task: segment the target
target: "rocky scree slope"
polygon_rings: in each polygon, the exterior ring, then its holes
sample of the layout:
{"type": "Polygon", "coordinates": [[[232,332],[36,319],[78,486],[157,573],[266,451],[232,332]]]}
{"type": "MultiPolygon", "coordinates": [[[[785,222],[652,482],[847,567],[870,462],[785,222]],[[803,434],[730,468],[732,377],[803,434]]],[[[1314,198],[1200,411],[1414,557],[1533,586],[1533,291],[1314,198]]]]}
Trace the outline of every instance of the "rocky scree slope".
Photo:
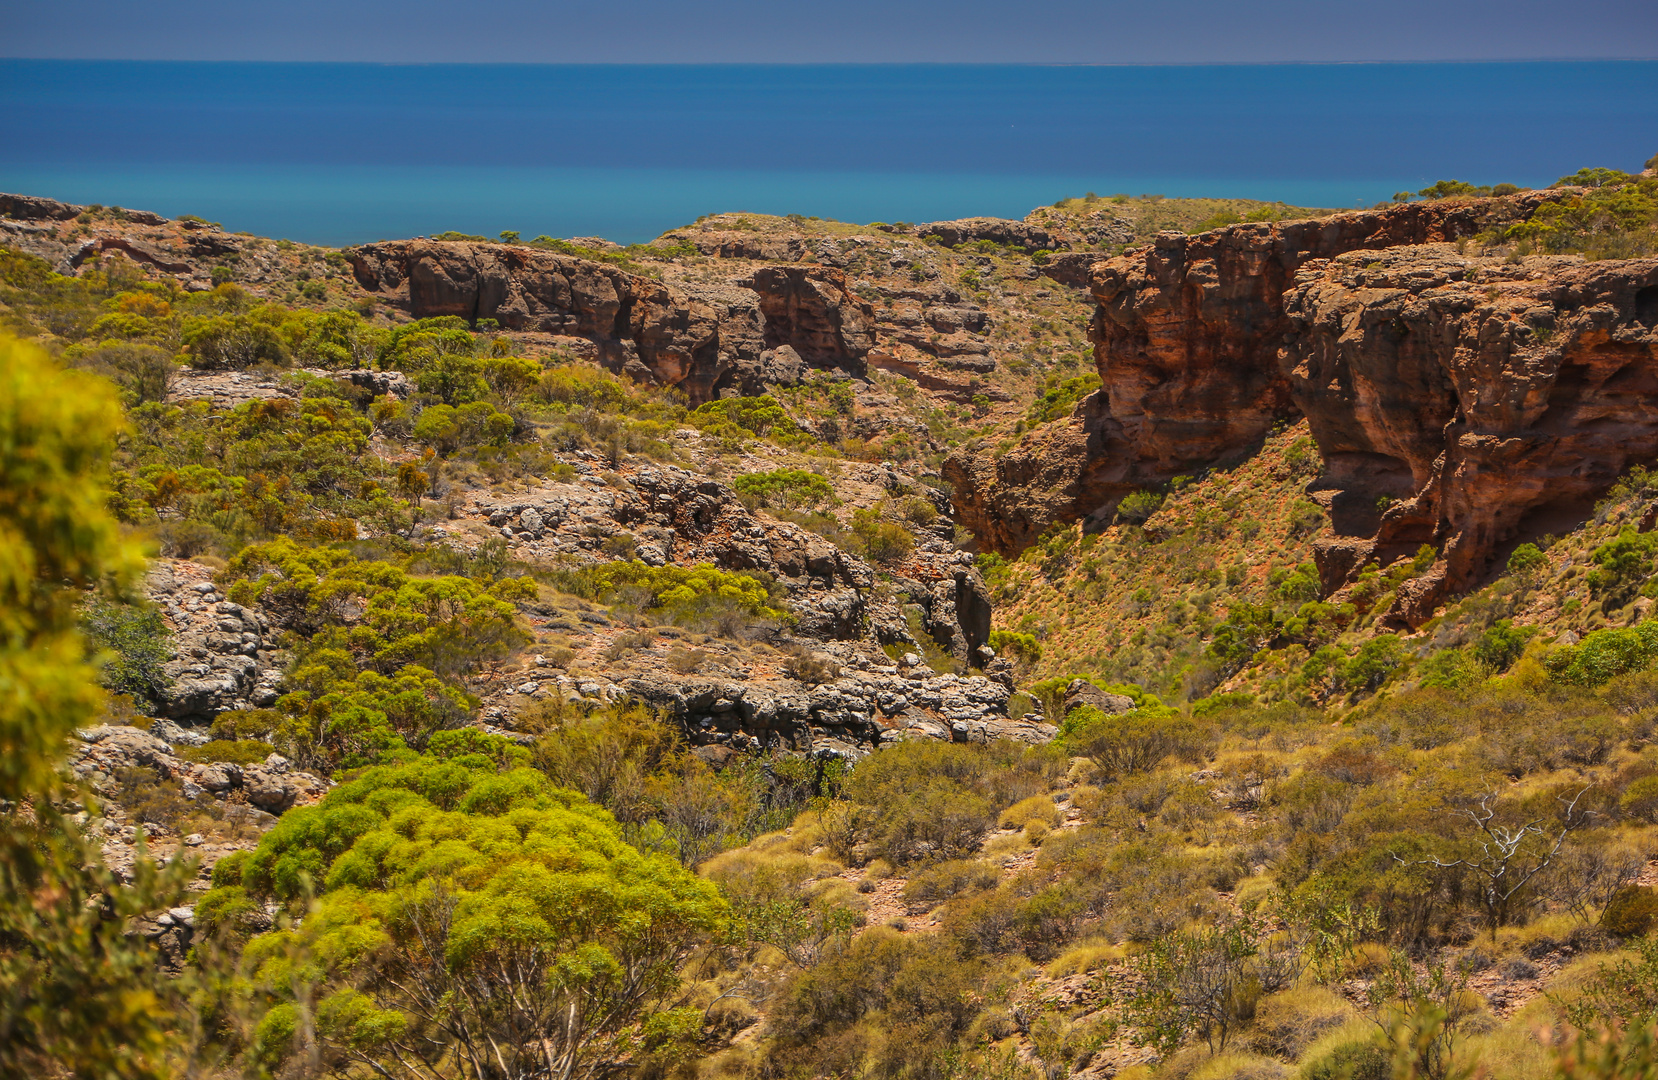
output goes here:
{"type": "Polygon", "coordinates": [[[1325,465],[1318,489],[1334,488],[1334,536],[1318,556],[1326,590],[1336,589],[1373,555],[1386,561],[1426,542],[1444,545],[1445,560],[1401,607],[1404,618],[1417,623],[1448,593],[1468,588],[1529,514],[1593,498],[1629,464],[1658,450],[1649,409],[1658,350],[1658,262],[1541,258],[1509,262],[1457,252],[1449,243],[1525,217],[1557,193],[1527,193],[1500,199],[1416,204],[1307,222],[1237,225],[1194,236],[1166,234],[1150,247],[1094,266],[1091,289],[1097,308],[1091,329],[1103,388],[1079,404],[1074,417],[1033,435],[1000,459],[965,450],[946,463],[962,521],[993,549],[1016,552],[1054,521],[1108,520],[1125,494],[1249,454],[1272,425],[1305,415],[1325,465]]]}
{"type": "MultiPolygon", "coordinates": [[[[637,544],[636,557],[647,565],[711,565],[723,570],[760,572],[778,583],[793,621],[788,637],[819,657],[814,679],[800,678],[799,663],[774,653],[700,678],[667,668],[666,655],[680,640],[674,629],[640,631],[596,609],[570,611],[551,606],[529,612],[539,640],[576,653],[556,666],[538,653],[485,702],[481,717],[510,731],[525,702],[549,696],[598,702],[641,699],[682,725],[693,745],[739,749],[777,746],[858,755],[887,741],[914,736],[971,742],[1002,738],[1039,743],[1053,734],[1038,712],[1014,721],[1006,712],[1013,689],[1010,665],[987,648],[991,617],[990,597],[969,555],[954,547],[947,518],[919,538],[915,551],[879,580],[873,566],[798,525],[749,510],[729,486],[686,469],[660,464],[627,464],[609,473],[578,451],[573,482],[545,481],[505,495],[474,490],[436,534],[463,550],[474,550],[494,533],[508,542],[512,557],[529,565],[591,565],[607,561],[606,543],[621,534],[637,544]],[[922,659],[928,651],[983,670],[983,675],[934,670],[922,659]]],[[[908,491],[913,485],[894,469],[867,466],[887,490],[908,491]]]]}

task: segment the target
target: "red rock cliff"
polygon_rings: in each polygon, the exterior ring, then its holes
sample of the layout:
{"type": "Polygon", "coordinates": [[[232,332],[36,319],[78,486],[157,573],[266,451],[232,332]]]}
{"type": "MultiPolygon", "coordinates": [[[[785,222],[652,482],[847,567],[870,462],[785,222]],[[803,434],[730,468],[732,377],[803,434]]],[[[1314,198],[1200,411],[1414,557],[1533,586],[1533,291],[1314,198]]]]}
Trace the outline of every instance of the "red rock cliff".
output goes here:
{"type": "Polygon", "coordinates": [[[947,462],[961,518],[990,548],[1020,550],[1051,522],[1110,515],[1123,494],[1248,453],[1277,419],[1305,415],[1327,464],[1322,486],[1336,489],[1332,518],[1337,536],[1319,552],[1327,589],[1338,587],[1363,561],[1428,542],[1443,543],[1446,559],[1419,587],[1413,618],[1448,591],[1467,587],[1529,512],[1594,495],[1630,462],[1658,454],[1657,384],[1658,263],[1533,259],[1519,267],[1459,255],[1445,243],[1530,214],[1548,194],[1529,193],[1504,199],[1416,205],[1301,222],[1233,226],[1196,236],[1165,234],[1151,247],[1094,265],[1091,288],[1097,305],[1092,331],[1103,386],[1067,421],[1036,432],[999,460],[968,451],[947,462]],[[1396,500],[1378,521],[1375,507],[1382,494],[1396,500]]]}
{"type": "Polygon", "coordinates": [[[755,393],[765,373],[789,366],[772,362],[785,345],[809,366],[863,373],[863,358],[873,343],[873,310],[849,290],[843,272],[829,267],[767,267],[741,282],[680,287],[626,272],[614,266],[521,246],[412,240],[365,245],[349,252],[358,284],[415,317],[458,316],[472,321],[491,317],[507,328],[589,339],[608,363],[637,377],[682,387],[695,405],[729,387],[755,393]]]}

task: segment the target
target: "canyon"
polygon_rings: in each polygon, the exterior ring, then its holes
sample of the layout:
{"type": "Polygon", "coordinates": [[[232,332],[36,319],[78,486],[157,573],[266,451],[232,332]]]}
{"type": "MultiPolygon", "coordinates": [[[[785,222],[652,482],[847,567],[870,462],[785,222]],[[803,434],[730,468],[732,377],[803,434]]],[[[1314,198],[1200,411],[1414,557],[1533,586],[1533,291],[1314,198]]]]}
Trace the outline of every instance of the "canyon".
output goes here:
{"type": "Polygon", "coordinates": [[[1056,522],[1109,523],[1121,498],[1247,456],[1270,430],[1305,416],[1324,467],[1307,490],[1330,514],[1332,534],[1319,539],[1316,555],[1325,594],[1336,592],[1372,559],[1386,564],[1431,543],[1442,555],[1401,600],[1398,617],[1411,626],[1429,617],[1439,601],[1478,582],[1502,547],[1557,512],[1579,512],[1631,465],[1658,454],[1658,259],[1587,261],[1574,257],[1495,258],[1470,252],[1469,237],[1529,217],[1561,191],[1483,200],[1421,203],[1297,222],[1238,224],[1196,235],[1165,233],[1150,246],[1093,264],[1088,282],[1096,310],[1089,331],[1103,388],[1078,403],[1074,416],[1031,433],[999,458],[970,446],[947,461],[959,519],[994,551],[1016,553],[1056,522]]]}

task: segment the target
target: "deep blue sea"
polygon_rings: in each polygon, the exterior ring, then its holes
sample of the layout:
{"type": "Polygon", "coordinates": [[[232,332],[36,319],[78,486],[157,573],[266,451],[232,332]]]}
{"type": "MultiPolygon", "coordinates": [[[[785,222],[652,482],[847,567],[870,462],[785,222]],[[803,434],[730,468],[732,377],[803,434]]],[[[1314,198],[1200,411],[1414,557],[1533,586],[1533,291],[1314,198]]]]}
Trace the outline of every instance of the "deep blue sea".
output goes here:
{"type": "Polygon", "coordinates": [[[864,66],[616,66],[161,63],[0,60],[0,190],[206,217],[233,229],[330,245],[443,231],[647,239],[710,211],[797,213],[857,221],[917,221],[977,214],[1020,217],[1037,205],[1086,192],[1251,197],[1315,206],[1363,206],[1442,178],[1541,186],[1586,164],[1635,169],[1658,150],[1658,61],[1137,67],[894,65],[864,66]]]}

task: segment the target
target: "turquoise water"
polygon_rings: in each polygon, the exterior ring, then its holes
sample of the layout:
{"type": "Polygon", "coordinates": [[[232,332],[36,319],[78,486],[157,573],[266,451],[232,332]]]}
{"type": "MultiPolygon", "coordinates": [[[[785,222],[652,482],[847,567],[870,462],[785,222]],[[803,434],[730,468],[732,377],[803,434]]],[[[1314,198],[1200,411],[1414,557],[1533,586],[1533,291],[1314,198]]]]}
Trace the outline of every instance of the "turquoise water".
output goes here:
{"type": "Polygon", "coordinates": [[[115,63],[0,60],[0,189],[203,216],[237,230],[331,244],[444,231],[600,236],[638,242],[708,212],[733,210],[814,215],[854,221],[924,220],[976,214],[1020,217],[1036,205],[1085,192],[1256,197],[1317,206],[1362,206],[1442,178],[1541,185],[1586,164],[1634,168],[1658,149],[1658,62],[1181,67],[877,66],[596,66],[115,63]]]}

